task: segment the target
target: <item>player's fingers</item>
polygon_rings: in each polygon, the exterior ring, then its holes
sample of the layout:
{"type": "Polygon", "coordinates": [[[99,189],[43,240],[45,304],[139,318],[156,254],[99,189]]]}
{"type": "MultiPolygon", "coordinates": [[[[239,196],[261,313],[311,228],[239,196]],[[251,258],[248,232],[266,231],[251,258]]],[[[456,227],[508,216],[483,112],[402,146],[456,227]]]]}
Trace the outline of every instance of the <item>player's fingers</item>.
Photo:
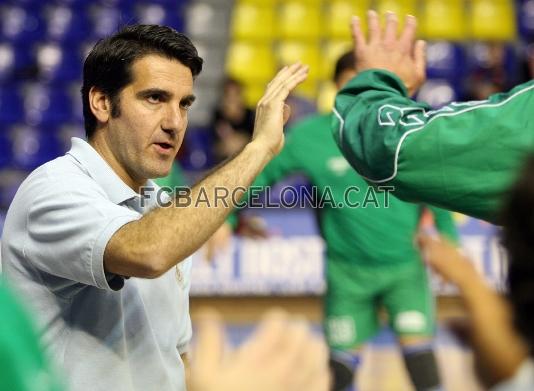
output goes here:
{"type": "Polygon", "coordinates": [[[405,24],[399,40],[400,48],[406,53],[411,53],[414,46],[414,42],[416,34],[417,26],[417,21],[414,15],[407,15],[405,19],[405,24]]]}
{"type": "Polygon", "coordinates": [[[381,38],[381,31],[379,19],[377,12],[373,10],[369,10],[367,15],[368,19],[369,42],[370,44],[379,42],[381,38]]]}
{"type": "MultiPolygon", "coordinates": [[[[365,47],[366,43],[365,38],[363,32],[361,28],[361,23],[359,17],[355,16],[353,16],[351,20],[351,30],[354,46],[354,50],[356,55],[357,51],[361,50],[365,47]]],[[[358,58],[357,55],[356,58],[358,58]]]]}
{"type": "Polygon", "coordinates": [[[414,60],[416,73],[420,84],[422,84],[426,77],[426,42],[422,40],[418,40],[415,45],[414,50],[414,60]]]}
{"type": "Polygon", "coordinates": [[[224,349],[224,336],[221,318],[218,312],[212,309],[206,308],[198,312],[195,321],[197,339],[193,353],[194,368],[203,373],[218,373],[220,367],[224,349]]]}
{"type": "Polygon", "coordinates": [[[396,14],[390,11],[389,10],[386,14],[386,23],[384,31],[384,36],[383,38],[385,43],[393,43],[395,42],[397,37],[398,19],[396,14]]]}

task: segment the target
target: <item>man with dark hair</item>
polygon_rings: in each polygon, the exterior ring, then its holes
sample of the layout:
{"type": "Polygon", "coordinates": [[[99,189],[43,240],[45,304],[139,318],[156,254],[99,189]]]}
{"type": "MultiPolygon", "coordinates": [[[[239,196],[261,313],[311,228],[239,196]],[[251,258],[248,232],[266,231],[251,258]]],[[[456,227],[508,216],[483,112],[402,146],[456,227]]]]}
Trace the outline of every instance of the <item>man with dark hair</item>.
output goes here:
{"type": "Polygon", "coordinates": [[[64,156],[47,163],[33,171],[20,187],[8,211],[2,241],[3,272],[36,313],[45,343],[67,377],[70,389],[76,391],[185,390],[185,380],[183,360],[191,335],[188,301],[191,262],[190,257],[222,223],[233,206],[236,192],[247,187],[270,159],[278,153],[283,144],[283,127],[287,114],[283,106],[287,94],[307,77],[308,68],[298,63],[282,69],[268,86],[258,106],[253,138],[240,153],[192,188],[186,196],[160,200],[158,189],[150,179],[167,175],[184,137],[188,109],[194,100],[193,79],[201,71],[202,61],[189,38],[167,27],[148,25],[129,26],[96,45],[84,64],[83,101],[88,142],[74,137],[71,150],[64,156]],[[216,191],[219,187],[227,190],[225,198],[216,191]]]}
{"type": "MultiPolygon", "coordinates": [[[[434,301],[425,271],[413,242],[418,230],[423,206],[402,202],[392,196],[387,201],[380,195],[378,204],[365,204],[366,197],[373,189],[353,171],[335,144],[329,132],[332,113],[312,116],[300,121],[288,130],[286,142],[282,151],[261,173],[253,183],[251,192],[262,189],[296,173],[304,174],[320,195],[316,198],[327,200],[326,194],[331,194],[331,199],[323,205],[318,205],[316,210],[321,232],[326,244],[326,274],[327,288],[324,300],[324,331],[331,353],[335,390],[352,390],[355,374],[360,363],[360,352],[363,345],[379,332],[381,327],[379,311],[384,306],[389,316],[389,322],[401,345],[407,370],[416,390],[439,390],[440,379],[431,342],[435,331],[434,301]]],[[[341,56],[335,65],[334,80],[338,89],[354,76],[354,54],[350,52],[341,56]]],[[[438,230],[453,240],[457,240],[457,232],[449,212],[432,208],[438,230]]]]}

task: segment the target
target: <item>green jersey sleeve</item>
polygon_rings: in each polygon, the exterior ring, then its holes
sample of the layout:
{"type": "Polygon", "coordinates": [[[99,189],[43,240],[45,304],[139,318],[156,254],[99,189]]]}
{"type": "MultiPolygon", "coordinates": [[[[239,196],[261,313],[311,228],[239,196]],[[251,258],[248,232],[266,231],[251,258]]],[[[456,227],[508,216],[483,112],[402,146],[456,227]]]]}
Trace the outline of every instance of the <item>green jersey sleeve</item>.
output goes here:
{"type": "Polygon", "coordinates": [[[404,85],[393,73],[380,70],[370,70],[361,73],[349,82],[336,97],[332,128],[334,137],[344,155],[354,168],[371,183],[394,185],[394,194],[403,200],[430,204],[494,222],[497,218],[502,196],[513,180],[527,153],[534,147],[534,118],[530,110],[534,105],[534,81],[523,84],[506,93],[496,94],[483,101],[455,102],[434,111],[426,104],[413,101],[408,96],[404,85]]]}
{"type": "Polygon", "coordinates": [[[450,241],[458,245],[460,242],[458,231],[451,212],[437,207],[429,206],[429,209],[433,216],[435,226],[437,230],[441,235],[446,237],[450,241]]]}

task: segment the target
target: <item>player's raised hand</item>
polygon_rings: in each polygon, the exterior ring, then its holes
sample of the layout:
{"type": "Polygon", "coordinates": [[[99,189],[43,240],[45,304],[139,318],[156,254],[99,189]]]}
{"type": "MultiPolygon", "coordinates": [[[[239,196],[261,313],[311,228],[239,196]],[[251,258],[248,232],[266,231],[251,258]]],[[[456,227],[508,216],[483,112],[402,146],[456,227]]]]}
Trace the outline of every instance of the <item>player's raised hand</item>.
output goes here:
{"type": "Polygon", "coordinates": [[[298,63],[282,68],[271,82],[267,86],[265,93],[258,103],[256,110],[255,124],[254,128],[253,141],[258,142],[267,147],[272,157],[279,153],[283,145],[284,136],[283,133],[283,127],[289,116],[289,107],[285,104],[285,100],[294,88],[305,80],[308,74],[308,66],[298,63]]]}
{"type": "Polygon", "coordinates": [[[404,29],[400,34],[397,33],[398,19],[395,13],[390,12],[386,13],[386,23],[384,28],[381,27],[378,14],[371,10],[368,14],[368,40],[362,32],[359,18],[354,16],[352,20],[351,27],[354,45],[354,52],[356,60],[356,68],[358,72],[370,69],[383,69],[394,73],[403,81],[411,96],[422,84],[426,77],[426,67],[425,42],[421,40],[415,41],[417,23],[416,18],[410,15],[406,17],[404,29]]]}

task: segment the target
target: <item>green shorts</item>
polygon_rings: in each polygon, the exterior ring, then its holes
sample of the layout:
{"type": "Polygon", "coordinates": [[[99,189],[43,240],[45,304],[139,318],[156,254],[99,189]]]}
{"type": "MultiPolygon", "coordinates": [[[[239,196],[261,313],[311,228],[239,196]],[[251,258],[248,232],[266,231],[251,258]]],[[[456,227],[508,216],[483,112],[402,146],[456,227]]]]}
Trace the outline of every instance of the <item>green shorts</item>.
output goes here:
{"type": "Polygon", "coordinates": [[[429,284],[426,268],[418,259],[401,265],[383,265],[376,267],[363,266],[330,260],[327,264],[327,291],[324,298],[324,330],[327,341],[331,349],[345,350],[357,348],[376,334],[380,328],[379,309],[384,308],[388,316],[390,325],[397,336],[433,336],[435,329],[435,303],[429,284]]]}

